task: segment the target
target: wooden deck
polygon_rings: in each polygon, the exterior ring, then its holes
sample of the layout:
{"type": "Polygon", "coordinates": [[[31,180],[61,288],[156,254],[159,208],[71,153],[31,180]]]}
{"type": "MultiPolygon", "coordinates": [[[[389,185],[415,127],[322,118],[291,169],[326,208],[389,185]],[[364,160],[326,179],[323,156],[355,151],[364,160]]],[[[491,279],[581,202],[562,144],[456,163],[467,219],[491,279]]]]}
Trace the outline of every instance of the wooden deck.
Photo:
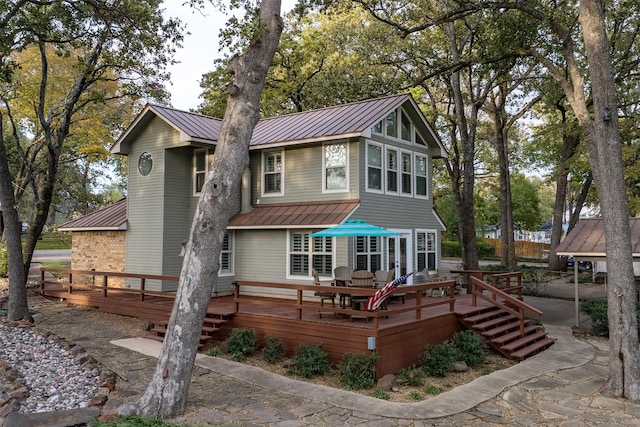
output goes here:
{"type": "MultiPolygon", "coordinates": [[[[228,321],[220,323],[217,339],[225,339],[234,328],[254,328],[260,341],[262,345],[266,335],[279,336],[291,354],[297,345],[321,342],[332,363],[338,363],[345,353],[377,353],[376,378],[419,363],[418,359],[427,344],[436,345],[452,337],[455,332],[466,328],[458,319],[484,306],[491,306],[491,301],[476,298],[472,295],[454,295],[455,280],[442,282],[403,286],[404,301],[391,301],[385,310],[363,311],[326,304],[321,308],[318,298],[313,297],[313,292],[318,290],[318,286],[251,282],[238,282],[234,296],[216,297],[210,299],[208,315],[225,315],[228,321]],[[450,290],[449,296],[427,297],[432,289],[445,286],[450,290]],[[274,293],[274,287],[282,297],[264,297],[274,293]]],[[[64,299],[69,303],[93,307],[106,312],[133,317],[156,324],[168,322],[175,294],[132,289],[110,288],[104,284],[96,286],[45,281],[43,272],[40,291],[44,296],[64,299]]],[[[348,288],[352,295],[369,295],[375,290],[348,288]]],[[[105,275],[105,272],[72,272],[87,274],[105,275]]],[[[155,279],[159,277],[146,276],[155,279]]]]}

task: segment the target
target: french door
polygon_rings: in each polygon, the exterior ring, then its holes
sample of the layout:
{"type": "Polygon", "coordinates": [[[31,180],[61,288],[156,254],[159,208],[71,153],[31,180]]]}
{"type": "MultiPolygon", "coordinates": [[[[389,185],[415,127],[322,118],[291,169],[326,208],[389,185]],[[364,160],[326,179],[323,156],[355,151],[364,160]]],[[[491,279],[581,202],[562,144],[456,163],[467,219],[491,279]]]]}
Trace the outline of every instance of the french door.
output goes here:
{"type": "MultiPolygon", "coordinates": [[[[393,229],[400,235],[388,237],[387,253],[388,267],[389,270],[394,270],[396,278],[413,271],[413,260],[414,256],[413,252],[412,235],[412,230],[393,229]]],[[[411,276],[407,279],[406,284],[413,284],[413,276],[411,276]]]]}

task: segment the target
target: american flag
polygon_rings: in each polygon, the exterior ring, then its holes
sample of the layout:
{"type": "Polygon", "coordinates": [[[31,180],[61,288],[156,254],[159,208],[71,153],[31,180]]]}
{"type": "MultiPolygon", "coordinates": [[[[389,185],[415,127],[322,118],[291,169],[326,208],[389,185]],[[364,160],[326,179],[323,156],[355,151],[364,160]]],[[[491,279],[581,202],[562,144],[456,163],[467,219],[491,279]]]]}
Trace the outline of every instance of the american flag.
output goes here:
{"type": "Polygon", "coordinates": [[[366,310],[371,311],[376,310],[389,295],[391,295],[396,287],[407,279],[412,273],[408,273],[386,284],[380,289],[375,292],[368,298],[365,306],[366,310]]]}

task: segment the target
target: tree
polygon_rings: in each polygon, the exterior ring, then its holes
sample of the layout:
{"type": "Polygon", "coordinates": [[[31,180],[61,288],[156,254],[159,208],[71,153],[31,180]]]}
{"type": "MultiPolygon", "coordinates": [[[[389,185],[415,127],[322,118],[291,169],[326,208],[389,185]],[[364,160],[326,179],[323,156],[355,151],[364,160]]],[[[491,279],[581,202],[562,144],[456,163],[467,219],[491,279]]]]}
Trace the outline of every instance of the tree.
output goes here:
{"type": "Polygon", "coordinates": [[[184,412],[191,375],[198,347],[199,334],[211,294],[213,283],[220,266],[219,258],[225,232],[239,189],[242,172],[249,164],[249,145],[254,128],[260,116],[259,103],[265,79],[280,37],[283,25],[280,15],[280,0],[264,0],[256,13],[252,28],[257,29],[243,55],[235,56],[229,64],[235,78],[229,89],[226,111],[222,123],[214,158],[199,199],[187,243],[178,288],[165,339],[152,379],[145,393],[137,402],[120,407],[121,414],[135,414],[155,418],[173,417],[184,412]]]}
{"type": "Polygon", "coordinates": [[[131,103],[142,96],[160,100],[166,95],[159,83],[167,77],[162,71],[171,60],[171,54],[181,39],[179,21],[162,19],[157,0],[134,2],[105,0],[51,2],[34,1],[6,2],[0,10],[0,27],[3,31],[0,46],[3,86],[0,95],[0,201],[5,228],[3,237],[8,246],[9,290],[8,317],[13,320],[30,319],[26,295],[26,279],[35,246],[47,220],[54,195],[62,156],[69,141],[82,135],[82,123],[93,105],[102,105],[117,109],[117,100],[127,100],[131,103]],[[21,222],[17,207],[17,200],[22,189],[31,189],[34,211],[23,251],[21,239],[21,222]],[[35,54],[29,71],[35,74],[36,87],[20,86],[21,80],[16,77],[20,57],[30,47],[35,54]],[[64,69],[54,70],[58,58],[70,59],[64,69]],[[56,79],[56,72],[69,73],[69,78],[56,79]],[[20,162],[15,170],[10,167],[16,158],[20,162]]]}

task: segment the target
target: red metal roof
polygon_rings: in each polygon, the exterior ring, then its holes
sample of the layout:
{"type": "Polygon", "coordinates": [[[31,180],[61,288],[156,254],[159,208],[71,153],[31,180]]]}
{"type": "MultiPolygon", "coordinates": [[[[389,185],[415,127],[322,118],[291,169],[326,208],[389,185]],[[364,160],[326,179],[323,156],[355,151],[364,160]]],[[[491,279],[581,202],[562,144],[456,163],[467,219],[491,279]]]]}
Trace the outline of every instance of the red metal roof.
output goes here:
{"type": "Polygon", "coordinates": [[[91,213],[74,220],[69,221],[59,226],[59,231],[79,231],[102,230],[126,230],[126,198],[124,198],[114,204],[107,207],[91,213]]]}
{"type": "Polygon", "coordinates": [[[295,227],[327,227],[339,224],[353,212],[359,204],[359,200],[348,200],[346,201],[318,202],[291,204],[273,204],[256,206],[249,213],[239,213],[232,217],[228,224],[228,229],[243,229],[295,227]]]}
{"type": "MultiPolygon", "coordinates": [[[[560,244],[556,250],[557,255],[568,256],[590,256],[605,257],[606,255],[604,224],[604,219],[581,219],[560,244]]],[[[631,237],[632,251],[634,257],[640,256],[640,218],[630,218],[631,237]]]]}

